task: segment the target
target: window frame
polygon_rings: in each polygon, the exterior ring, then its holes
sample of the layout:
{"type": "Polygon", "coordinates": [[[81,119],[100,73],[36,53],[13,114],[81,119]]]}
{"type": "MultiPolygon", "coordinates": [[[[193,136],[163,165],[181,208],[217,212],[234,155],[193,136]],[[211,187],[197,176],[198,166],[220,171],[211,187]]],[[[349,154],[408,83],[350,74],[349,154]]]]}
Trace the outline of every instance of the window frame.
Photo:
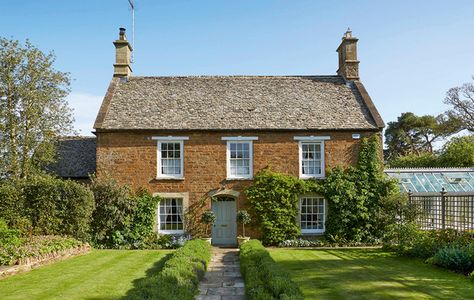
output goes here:
{"type": "Polygon", "coordinates": [[[299,178],[303,179],[320,178],[325,178],[325,141],[330,140],[330,136],[295,136],[294,139],[298,141],[298,145],[299,167],[299,178]],[[303,174],[303,144],[316,144],[320,145],[320,164],[321,174],[303,174]]]}
{"type": "Polygon", "coordinates": [[[180,199],[181,201],[182,212],[181,213],[181,219],[183,227],[183,229],[175,230],[162,230],[160,229],[161,225],[160,216],[161,218],[160,209],[160,205],[165,202],[160,201],[158,204],[157,211],[157,232],[161,234],[176,234],[176,235],[185,233],[185,227],[184,229],[185,223],[184,217],[185,203],[185,198],[183,197],[175,197],[165,196],[167,197],[162,197],[161,201],[162,200],[169,199],[180,199]]]}
{"type": "Polygon", "coordinates": [[[184,179],[184,141],[190,139],[187,137],[179,137],[170,136],[166,137],[152,137],[152,140],[157,140],[157,168],[156,179],[184,179]],[[180,174],[162,174],[162,143],[180,143],[180,174]]]}
{"type": "Polygon", "coordinates": [[[226,180],[249,180],[253,179],[253,141],[258,140],[258,137],[244,137],[241,136],[237,137],[222,137],[222,140],[225,140],[227,142],[226,149],[226,180]],[[237,144],[249,144],[249,175],[232,175],[230,165],[231,158],[230,147],[232,143],[237,144]]]}
{"type": "Polygon", "coordinates": [[[327,217],[327,203],[326,199],[322,196],[316,195],[303,195],[298,197],[299,204],[298,223],[302,234],[310,235],[311,234],[323,234],[325,231],[325,224],[327,217]],[[302,229],[301,227],[302,205],[302,200],[305,198],[309,198],[318,199],[323,201],[323,206],[322,211],[323,209],[322,218],[323,216],[322,225],[322,229],[302,229]]]}

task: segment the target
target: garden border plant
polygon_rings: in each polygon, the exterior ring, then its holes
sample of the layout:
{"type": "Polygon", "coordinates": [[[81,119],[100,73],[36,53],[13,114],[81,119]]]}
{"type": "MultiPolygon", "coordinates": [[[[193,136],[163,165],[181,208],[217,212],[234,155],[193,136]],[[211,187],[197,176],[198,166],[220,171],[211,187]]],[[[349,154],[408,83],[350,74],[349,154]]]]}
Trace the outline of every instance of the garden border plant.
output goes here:
{"type": "Polygon", "coordinates": [[[459,273],[470,276],[471,280],[474,280],[474,240],[471,233],[467,232],[460,232],[453,229],[435,230],[423,230],[414,222],[408,219],[392,227],[387,234],[384,243],[384,249],[395,252],[399,255],[423,259],[427,263],[435,265],[459,273]]]}

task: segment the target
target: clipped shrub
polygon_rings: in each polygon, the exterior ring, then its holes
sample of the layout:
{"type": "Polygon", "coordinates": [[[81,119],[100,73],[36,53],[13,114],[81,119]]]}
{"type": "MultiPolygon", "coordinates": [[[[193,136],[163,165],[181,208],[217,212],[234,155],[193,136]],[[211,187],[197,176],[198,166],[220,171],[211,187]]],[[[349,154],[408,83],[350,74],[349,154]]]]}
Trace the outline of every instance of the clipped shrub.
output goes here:
{"type": "Polygon", "coordinates": [[[161,271],[157,274],[141,281],[139,286],[128,293],[126,299],[152,299],[189,300],[193,299],[198,292],[199,281],[204,275],[211,257],[211,245],[205,241],[201,240],[192,240],[185,243],[183,247],[175,251],[165,263],[161,271]]]}
{"type": "Polygon", "coordinates": [[[239,210],[237,213],[236,217],[236,221],[241,224],[242,224],[242,236],[245,237],[245,225],[251,222],[251,217],[249,213],[245,210],[239,210]]]}
{"type": "Polygon", "coordinates": [[[201,218],[200,220],[203,225],[204,223],[206,228],[205,233],[206,237],[210,236],[209,235],[209,227],[213,225],[216,221],[216,216],[214,212],[210,210],[209,210],[202,212],[201,218]]]}
{"type": "Polygon", "coordinates": [[[245,281],[246,296],[250,299],[303,299],[303,296],[298,286],[293,281],[289,279],[289,275],[280,268],[279,268],[261,242],[257,240],[252,240],[240,246],[240,261],[241,271],[245,281]]]}

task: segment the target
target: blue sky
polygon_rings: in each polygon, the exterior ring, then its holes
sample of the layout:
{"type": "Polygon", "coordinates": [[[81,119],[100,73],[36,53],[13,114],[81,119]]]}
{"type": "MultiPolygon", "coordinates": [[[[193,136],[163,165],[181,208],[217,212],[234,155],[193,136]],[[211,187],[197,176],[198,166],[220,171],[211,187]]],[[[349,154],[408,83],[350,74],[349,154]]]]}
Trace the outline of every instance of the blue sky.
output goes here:
{"type": "MultiPolygon", "coordinates": [[[[470,81],[474,71],[474,1],[364,1],[244,0],[232,1],[136,0],[135,62],[133,66],[134,75],[320,75],[335,74],[337,67],[336,49],[345,30],[350,26],[358,40],[361,78],[386,122],[394,120],[401,112],[412,111],[418,114],[439,114],[447,108],[442,102],[448,88],[470,81]]],[[[57,56],[56,69],[70,72],[73,79],[70,103],[75,110],[76,126],[84,135],[89,135],[97,112],[113,72],[114,50],[112,41],[118,37],[118,27],[126,27],[131,40],[131,15],[127,0],[67,1],[55,0],[15,1],[0,0],[0,36],[22,40],[28,38],[43,51],[53,50],[57,56]]]]}

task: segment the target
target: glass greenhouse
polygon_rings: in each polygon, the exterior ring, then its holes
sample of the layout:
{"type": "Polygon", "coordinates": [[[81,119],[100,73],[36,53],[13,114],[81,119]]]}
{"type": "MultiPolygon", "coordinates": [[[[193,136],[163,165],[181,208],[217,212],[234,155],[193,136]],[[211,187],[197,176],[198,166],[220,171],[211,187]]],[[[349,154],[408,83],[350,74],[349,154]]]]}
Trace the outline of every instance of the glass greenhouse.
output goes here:
{"type": "Polygon", "coordinates": [[[470,231],[474,229],[474,168],[459,168],[433,169],[427,168],[425,169],[386,169],[384,172],[389,176],[397,179],[402,192],[410,192],[410,202],[414,204],[418,207],[419,213],[417,221],[423,229],[429,230],[434,229],[444,229],[449,228],[464,231],[470,231]],[[441,193],[443,187],[445,192],[441,193]]]}
{"type": "Polygon", "coordinates": [[[446,192],[474,192],[474,168],[446,169],[433,169],[428,168],[424,169],[386,169],[384,172],[389,176],[398,179],[399,184],[401,191],[406,192],[410,191],[415,193],[434,192],[440,192],[444,186],[446,192]]]}

